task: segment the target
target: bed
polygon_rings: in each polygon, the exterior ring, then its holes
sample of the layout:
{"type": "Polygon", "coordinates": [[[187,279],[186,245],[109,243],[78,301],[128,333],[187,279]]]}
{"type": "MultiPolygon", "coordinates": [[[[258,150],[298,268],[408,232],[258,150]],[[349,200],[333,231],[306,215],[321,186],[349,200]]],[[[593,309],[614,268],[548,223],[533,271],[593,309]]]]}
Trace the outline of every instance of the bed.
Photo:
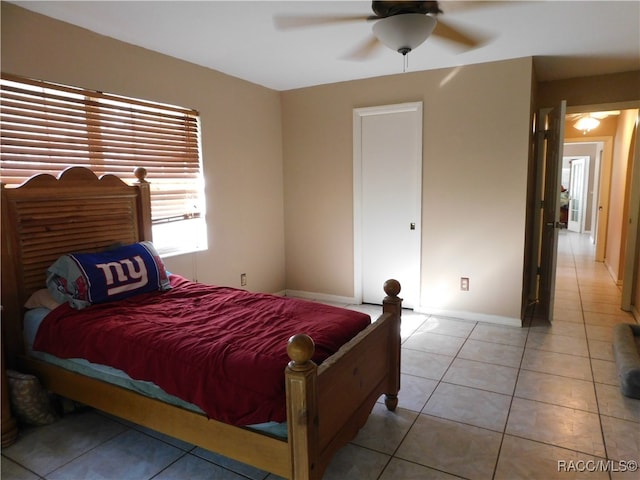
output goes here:
{"type": "MultiPolygon", "coordinates": [[[[206,414],[166,402],[103,380],[98,380],[27,354],[23,342],[24,302],[35,292],[44,287],[44,272],[60,256],[70,252],[97,252],[117,243],[130,244],[151,239],[149,188],[144,169],[137,169],[137,184],[129,186],[113,175],[98,176],[83,167],[70,167],[57,178],[39,174],[15,189],[2,188],[2,334],[7,366],[36,376],[47,389],[65,397],[283,477],[301,480],[321,478],[336,451],[353,439],[367,419],[377,400],[384,394],[388,410],[396,409],[400,384],[400,321],[401,313],[400,284],[394,280],[385,281],[382,314],[319,365],[312,361],[315,346],[311,337],[292,330],[290,340],[281,346],[289,360],[281,366],[284,371],[286,428],[285,438],[209,418],[206,414]]],[[[2,417],[3,434],[14,420],[2,417]]]]}

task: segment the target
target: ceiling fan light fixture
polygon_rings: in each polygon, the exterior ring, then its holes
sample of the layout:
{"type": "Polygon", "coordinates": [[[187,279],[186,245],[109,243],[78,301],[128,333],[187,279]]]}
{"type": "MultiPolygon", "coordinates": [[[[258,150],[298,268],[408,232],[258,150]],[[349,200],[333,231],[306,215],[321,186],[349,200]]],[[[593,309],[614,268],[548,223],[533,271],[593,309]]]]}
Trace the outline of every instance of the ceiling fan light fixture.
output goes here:
{"type": "Polygon", "coordinates": [[[386,46],[404,55],[421,45],[432,33],[438,21],[433,16],[417,13],[407,13],[390,16],[376,21],[372,28],[373,34],[386,46]]]}
{"type": "Polygon", "coordinates": [[[598,126],[600,122],[597,118],[595,118],[588,114],[588,115],[580,117],[574,124],[574,128],[581,130],[585,134],[598,126]]]}

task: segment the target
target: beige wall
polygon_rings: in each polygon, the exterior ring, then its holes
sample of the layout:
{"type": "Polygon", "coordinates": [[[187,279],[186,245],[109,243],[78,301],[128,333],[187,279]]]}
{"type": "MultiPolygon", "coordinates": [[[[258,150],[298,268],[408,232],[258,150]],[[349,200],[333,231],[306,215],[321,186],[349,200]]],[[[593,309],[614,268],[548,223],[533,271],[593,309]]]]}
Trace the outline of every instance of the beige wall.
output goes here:
{"type": "Polygon", "coordinates": [[[625,102],[639,99],[640,71],[633,71],[621,73],[543,82],[539,82],[538,95],[538,108],[555,106],[562,100],[566,100],[568,106],[577,105],[592,105],[625,102]]]}
{"type": "Polygon", "coordinates": [[[353,260],[353,237],[352,112],[354,108],[417,101],[423,101],[423,222],[421,310],[472,318],[519,323],[521,309],[530,119],[532,59],[515,60],[450,69],[402,74],[282,92],[285,188],[285,228],[288,290],[322,292],[348,297],[354,295],[353,260]],[[460,276],[470,277],[470,291],[462,292],[459,288],[460,276]]]}
{"type": "Polygon", "coordinates": [[[273,292],[283,291],[285,287],[284,254],[282,147],[280,98],[277,92],[198,66],[105,37],[25,10],[2,2],[1,65],[5,72],[198,109],[201,115],[204,178],[206,185],[209,250],[196,255],[168,258],[166,262],[170,270],[204,282],[239,286],[240,273],[247,272],[249,289],[273,292]]]}
{"type": "Polygon", "coordinates": [[[617,132],[614,138],[610,201],[609,217],[607,231],[607,243],[605,257],[605,264],[612,276],[620,284],[624,276],[624,250],[625,246],[628,220],[625,204],[628,198],[626,194],[627,192],[630,155],[630,149],[632,136],[637,120],[638,110],[623,110],[619,118],[617,132]]]}

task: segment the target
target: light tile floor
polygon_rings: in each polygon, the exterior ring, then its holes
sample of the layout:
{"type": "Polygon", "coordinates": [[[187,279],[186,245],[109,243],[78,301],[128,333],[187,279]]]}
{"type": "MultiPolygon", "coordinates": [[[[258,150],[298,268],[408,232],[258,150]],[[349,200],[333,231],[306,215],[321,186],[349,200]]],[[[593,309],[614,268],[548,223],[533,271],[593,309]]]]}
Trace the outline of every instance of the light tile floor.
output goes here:
{"type": "MultiPolygon", "coordinates": [[[[337,454],[324,478],[328,479],[351,480],[484,479],[605,479],[640,478],[640,473],[627,471],[617,462],[640,462],[640,402],[620,395],[611,343],[611,327],[619,322],[635,322],[631,316],[618,308],[621,294],[603,265],[592,260],[592,249],[583,236],[562,231],[560,237],[556,287],[554,324],[528,318],[524,328],[505,327],[403,312],[402,386],[398,410],[391,414],[381,403],[377,404],[367,424],[354,441],[337,454]]],[[[2,476],[3,480],[174,479],[264,479],[275,480],[273,476],[184,443],[92,411],[70,415],[49,426],[21,430],[18,442],[2,451],[2,476]]]]}

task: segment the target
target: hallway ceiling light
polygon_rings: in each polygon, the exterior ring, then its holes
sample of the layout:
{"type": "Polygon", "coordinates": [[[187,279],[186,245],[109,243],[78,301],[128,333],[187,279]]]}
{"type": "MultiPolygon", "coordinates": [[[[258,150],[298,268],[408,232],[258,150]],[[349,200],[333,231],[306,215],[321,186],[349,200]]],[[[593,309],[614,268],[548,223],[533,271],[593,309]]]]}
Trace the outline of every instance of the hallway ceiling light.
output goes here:
{"type": "Polygon", "coordinates": [[[567,114],[567,121],[577,120],[573,125],[576,129],[580,130],[585,134],[599,125],[599,121],[608,117],[620,115],[620,110],[612,110],[608,111],[603,111],[583,113],[567,114]]]}
{"type": "Polygon", "coordinates": [[[596,118],[592,117],[591,114],[586,114],[585,116],[581,116],[574,124],[575,128],[582,131],[584,135],[585,134],[598,126],[601,122],[596,118]]]}

